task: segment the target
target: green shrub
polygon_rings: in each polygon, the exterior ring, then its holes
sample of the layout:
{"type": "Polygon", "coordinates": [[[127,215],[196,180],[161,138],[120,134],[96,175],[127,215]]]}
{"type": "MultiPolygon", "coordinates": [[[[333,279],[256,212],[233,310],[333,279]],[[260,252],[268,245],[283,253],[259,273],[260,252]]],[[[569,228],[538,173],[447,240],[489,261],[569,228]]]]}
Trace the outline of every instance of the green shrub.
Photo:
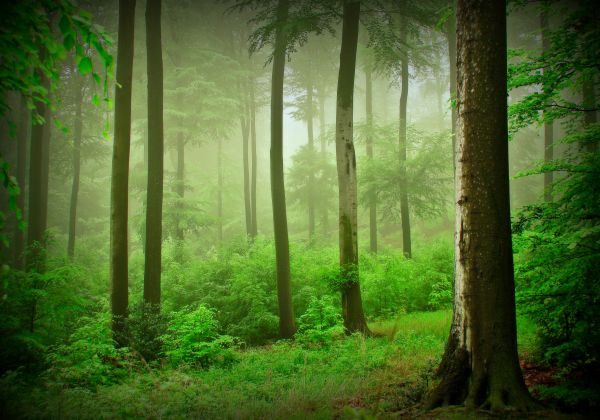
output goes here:
{"type": "Polygon", "coordinates": [[[164,353],[173,366],[185,364],[206,368],[212,365],[229,365],[237,360],[236,349],[238,345],[238,340],[230,336],[218,334],[218,324],[213,311],[205,306],[201,305],[194,309],[187,308],[172,315],[166,334],[162,336],[164,353]]]}
{"type": "Polygon", "coordinates": [[[343,337],[344,333],[343,320],[339,309],[335,307],[332,301],[332,297],[327,295],[320,298],[314,297],[311,300],[305,313],[299,318],[298,327],[298,331],[295,338],[300,342],[306,344],[312,344],[327,345],[337,338],[343,337]]]}

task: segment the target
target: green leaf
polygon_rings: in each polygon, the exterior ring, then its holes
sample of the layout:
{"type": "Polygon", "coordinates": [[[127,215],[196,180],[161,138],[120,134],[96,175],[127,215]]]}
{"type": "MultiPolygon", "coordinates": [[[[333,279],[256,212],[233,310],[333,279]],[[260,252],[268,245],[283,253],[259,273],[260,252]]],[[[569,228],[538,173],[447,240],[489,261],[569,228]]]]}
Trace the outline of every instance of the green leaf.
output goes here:
{"type": "Polygon", "coordinates": [[[75,38],[73,34],[66,34],[63,41],[63,45],[66,50],[71,50],[75,44],[75,38]]]}
{"type": "Polygon", "coordinates": [[[91,59],[88,57],[84,57],[79,61],[78,66],[81,75],[86,75],[92,72],[93,65],[91,59]]]}

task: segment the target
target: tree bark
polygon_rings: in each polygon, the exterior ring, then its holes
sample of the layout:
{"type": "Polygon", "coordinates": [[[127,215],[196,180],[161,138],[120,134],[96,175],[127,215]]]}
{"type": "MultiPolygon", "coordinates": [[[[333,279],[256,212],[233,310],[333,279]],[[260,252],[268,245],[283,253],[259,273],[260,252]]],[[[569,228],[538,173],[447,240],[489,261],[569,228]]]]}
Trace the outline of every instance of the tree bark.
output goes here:
{"type": "Polygon", "coordinates": [[[244,98],[244,102],[240,114],[240,122],[242,135],[243,171],[244,204],[245,213],[246,233],[248,237],[252,237],[252,218],[250,193],[249,164],[249,143],[251,118],[250,114],[249,97],[248,93],[245,89],[241,88],[241,93],[244,98]]]}
{"type": "Polygon", "coordinates": [[[113,149],[111,186],[110,255],[111,301],[113,338],[119,346],[124,346],[127,342],[125,332],[128,303],[128,219],[128,189],[130,145],[132,68],[133,63],[134,41],[135,0],[119,0],[118,44],[115,95],[114,145],[113,149]]]}
{"type": "Polygon", "coordinates": [[[282,338],[291,338],[296,330],[292,303],[290,273],[288,233],[284,179],[283,160],[283,91],[287,38],[284,26],[288,17],[288,0],[279,0],[277,8],[277,25],[273,58],[271,97],[271,147],[270,151],[271,187],[276,257],[277,286],[279,317],[279,333],[282,338]]]}
{"type": "Polygon", "coordinates": [[[184,240],[184,230],[181,224],[181,221],[184,208],[185,184],[185,139],[182,131],[177,133],[177,158],[176,181],[177,207],[176,234],[176,239],[181,245],[184,240]]]}
{"type": "Polygon", "coordinates": [[[217,185],[217,204],[218,242],[221,246],[223,242],[223,168],[222,162],[223,158],[222,153],[222,139],[219,137],[217,140],[217,144],[218,148],[217,153],[217,178],[218,176],[217,185]]]}
{"type": "MultiPolygon", "coordinates": [[[[400,171],[400,200],[402,228],[403,250],[404,255],[407,259],[412,257],[411,242],[411,232],[407,183],[406,163],[407,157],[407,105],[409,76],[408,55],[406,51],[403,51],[401,61],[401,89],[399,109],[399,149],[400,171]]],[[[401,43],[406,46],[406,21],[404,18],[401,27],[401,43]]]]}
{"type": "Polygon", "coordinates": [[[341,290],[344,325],[347,332],[357,332],[369,333],[363,310],[360,290],[358,262],[357,227],[357,186],[355,153],[353,139],[353,104],[354,84],[360,10],[360,3],[352,0],[345,0],[343,6],[343,21],[337,94],[336,119],[336,154],[339,194],[339,242],[341,275],[344,282],[341,290]]]}
{"type": "MultiPolygon", "coordinates": [[[[16,175],[20,193],[17,199],[17,206],[22,212],[23,219],[25,219],[25,203],[26,185],[27,147],[28,131],[31,121],[30,113],[27,108],[25,99],[21,94],[19,111],[20,113],[19,124],[17,128],[17,154],[16,175]]],[[[24,259],[25,241],[24,230],[20,229],[18,222],[15,226],[13,242],[14,262],[14,267],[18,269],[23,269],[24,265],[24,259]]]]}
{"type": "MultiPolygon", "coordinates": [[[[456,68],[457,64],[456,49],[456,17],[455,12],[456,8],[455,7],[448,19],[446,29],[446,33],[448,45],[449,59],[449,86],[451,103],[456,99],[457,90],[456,92],[456,68]]],[[[452,149],[453,157],[452,161],[454,170],[456,167],[456,135],[457,113],[456,106],[452,103],[451,106],[451,117],[452,149]]]]}
{"type": "Polygon", "coordinates": [[[252,80],[250,84],[250,111],[251,155],[251,183],[250,194],[251,212],[250,210],[251,218],[251,230],[250,234],[253,239],[257,236],[257,206],[256,202],[257,196],[257,152],[256,121],[256,108],[254,88],[254,80],[252,80]]]}
{"type": "MultiPolygon", "coordinates": [[[[310,170],[308,182],[308,232],[309,242],[314,241],[315,231],[315,210],[314,187],[314,172],[310,170]]],[[[308,145],[312,157],[314,151],[314,139],[313,116],[313,89],[312,82],[309,82],[306,89],[307,91],[306,104],[307,108],[306,110],[308,145]]]]}
{"type": "Polygon", "coordinates": [[[72,162],[73,168],[73,175],[70,202],[69,225],[67,253],[69,258],[74,258],[75,252],[76,231],[77,221],[77,213],[78,199],[80,184],[81,154],[82,128],[82,113],[83,91],[83,85],[81,77],[78,73],[76,76],[77,80],[75,100],[76,109],[74,129],[73,150],[72,162]]]}
{"type": "MultiPolygon", "coordinates": [[[[366,108],[366,120],[369,132],[366,141],[366,149],[367,159],[372,162],[373,159],[373,139],[371,133],[373,126],[372,94],[373,85],[372,82],[372,70],[370,66],[367,66],[365,70],[365,86],[366,108]]],[[[369,221],[370,243],[370,253],[377,254],[377,222],[376,199],[376,194],[372,193],[369,197],[369,221]]]]}
{"type": "MultiPolygon", "coordinates": [[[[325,129],[325,103],[326,97],[325,93],[322,89],[318,94],[319,106],[319,123],[320,147],[321,159],[324,166],[327,162],[327,149],[325,129]]],[[[325,238],[328,236],[329,230],[329,217],[328,211],[327,202],[322,202],[322,233],[325,238]]]]}
{"type": "Polygon", "coordinates": [[[456,193],[455,274],[453,321],[444,356],[438,370],[441,382],[431,395],[429,405],[464,404],[470,409],[479,408],[499,410],[509,407],[520,409],[531,408],[533,404],[523,380],[517,356],[514,280],[510,221],[507,112],[506,6],[504,1],[457,0],[458,95],[456,193]]]}
{"type": "MultiPolygon", "coordinates": [[[[554,132],[553,127],[553,121],[548,121],[544,120],[544,162],[548,163],[553,160],[553,136],[554,132]]],[[[550,49],[550,40],[547,33],[549,29],[548,24],[548,16],[546,11],[542,11],[541,16],[542,46],[543,53],[547,53],[550,49]]],[[[553,171],[546,171],[544,174],[544,200],[548,203],[553,201],[552,195],[553,171]]],[[[544,112],[544,118],[546,113],[544,112]]]]}
{"type": "MultiPolygon", "coordinates": [[[[43,124],[34,124],[32,128],[30,150],[29,177],[28,220],[27,242],[28,250],[26,257],[26,268],[43,271],[44,265],[44,236],[46,228],[47,210],[48,177],[49,157],[50,121],[51,117],[49,106],[42,102],[37,102],[35,105],[37,114],[44,117],[45,121],[43,124]]],[[[40,77],[44,88],[49,92],[50,86],[50,80],[42,73],[40,77]]]]}
{"type": "Polygon", "coordinates": [[[162,221],[164,156],[163,105],[163,70],[161,32],[161,0],[147,0],[146,7],[146,39],[148,87],[148,166],[147,189],[146,236],[145,268],[144,275],[144,303],[158,307],[160,305],[161,289],[162,221]]]}

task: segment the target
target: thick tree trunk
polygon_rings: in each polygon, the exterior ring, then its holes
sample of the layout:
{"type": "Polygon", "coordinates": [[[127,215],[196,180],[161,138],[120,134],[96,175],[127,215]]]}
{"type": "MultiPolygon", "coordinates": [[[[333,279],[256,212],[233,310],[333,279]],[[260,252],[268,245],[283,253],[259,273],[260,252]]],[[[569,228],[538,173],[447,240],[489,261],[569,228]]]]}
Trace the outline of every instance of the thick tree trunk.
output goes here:
{"type": "Polygon", "coordinates": [[[113,337],[119,346],[126,345],[125,331],[128,303],[128,189],[130,146],[132,70],[134,43],[135,0],[119,0],[118,44],[116,78],[115,99],[114,144],[113,150],[111,187],[110,254],[111,301],[113,337]]]}
{"type": "Polygon", "coordinates": [[[284,26],[287,20],[288,12],[288,0],[279,0],[277,8],[277,26],[273,59],[271,97],[271,145],[270,156],[271,178],[271,189],[276,257],[277,286],[279,317],[279,333],[282,338],[291,338],[296,330],[292,304],[289,253],[288,232],[284,181],[283,158],[283,90],[287,37],[284,26]]]}
{"type": "MultiPolygon", "coordinates": [[[[44,235],[46,231],[49,154],[49,147],[48,143],[50,138],[51,117],[49,107],[42,102],[36,102],[36,113],[45,118],[44,124],[33,124],[32,129],[30,151],[29,176],[28,223],[27,240],[28,252],[26,256],[26,268],[43,271],[44,263],[44,235]]],[[[49,91],[50,81],[45,75],[41,74],[42,85],[49,91]]]]}
{"type": "Polygon", "coordinates": [[[217,141],[218,150],[217,151],[217,178],[218,176],[217,185],[217,212],[218,244],[222,246],[223,240],[223,166],[222,162],[223,158],[222,153],[222,139],[219,137],[217,141]]]}
{"type": "MultiPolygon", "coordinates": [[[[324,165],[327,163],[327,148],[325,130],[325,102],[326,98],[325,94],[322,90],[318,95],[319,105],[319,125],[320,145],[321,159],[324,165]]],[[[327,238],[329,231],[329,217],[327,204],[325,201],[322,205],[322,217],[321,221],[322,225],[322,233],[325,238],[327,238]]]]}
{"type": "MultiPolygon", "coordinates": [[[[553,160],[553,135],[554,133],[552,121],[544,121],[544,162],[548,163],[553,160]]],[[[542,46],[543,53],[547,53],[550,49],[550,40],[547,33],[549,29],[548,24],[548,16],[546,11],[542,11],[541,16],[542,46]]],[[[544,174],[544,201],[549,202],[553,201],[551,188],[553,181],[553,171],[546,171],[544,174]]]]}
{"type": "Polygon", "coordinates": [[[146,41],[148,86],[148,159],[147,198],[146,221],[146,243],[144,281],[144,303],[156,306],[160,305],[161,289],[162,221],[164,149],[163,112],[163,70],[161,32],[161,0],[147,0],[146,7],[146,41]]]}
{"type": "Polygon", "coordinates": [[[247,92],[243,89],[241,89],[242,96],[244,97],[244,103],[240,115],[240,122],[242,134],[243,172],[244,204],[245,213],[246,235],[250,238],[252,235],[252,218],[251,205],[250,190],[249,167],[249,147],[250,125],[250,107],[248,103],[249,99],[247,92]]]}
{"type": "Polygon", "coordinates": [[[511,407],[522,409],[531,407],[533,403],[525,386],[518,361],[517,348],[513,264],[511,243],[508,164],[506,26],[505,1],[458,0],[457,12],[458,92],[456,195],[455,276],[453,319],[450,335],[438,373],[442,381],[431,395],[430,406],[464,403],[468,408],[483,408],[495,410],[511,407]]]}
{"type": "MultiPolygon", "coordinates": [[[[449,82],[450,98],[452,102],[456,99],[457,90],[456,89],[456,68],[457,64],[456,51],[456,22],[455,7],[448,19],[446,29],[446,33],[448,45],[449,59],[449,82]]],[[[451,125],[453,161],[453,167],[456,168],[456,135],[457,113],[456,106],[451,105],[451,125]]]]}
{"type": "Polygon", "coordinates": [[[347,332],[357,332],[370,333],[364,316],[359,281],[357,231],[357,186],[355,153],[353,139],[353,98],[360,5],[359,1],[345,0],[343,6],[343,22],[337,94],[336,119],[336,153],[339,195],[339,242],[341,275],[344,281],[341,291],[344,325],[347,332]]]}
{"type": "Polygon", "coordinates": [[[184,240],[184,230],[182,224],[182,216],[184,208],[185,184],[185,139],[182,131],[177,134],[177,157],[176,180],[177,208],[176,231],[176,239],[181,245],[184,240]]]}
{"type": "MultiPolygon", "coordinates": [[[[23,220],[26,217],[25,212],[26,177],[28,128],[30,127],[31,119],[30,114],[26,106],[25,98],[21,95],[19,108],[20,116],[17,131],[17,157],[16,172],[17,182],[20,190],[20,194],[17,198],[17,206],[22,212],[23,220]]],[[[25,241],[24,232],[17,223],[15,226],[13,241],[14,263],[14,268],[21,269],[24,267],[24,257],[25,241]]]]}
{"type": "MultiPolygon", "coordinates": [[[[369,134],[366,140],[366,152],[368,160],[372,162],[373,156],[373,139],[371,133],[373,126],[372,94],[373,85],[372,82],[372,71],[371,67],[367,66],[365,73],[366,116],[366,120],[369,132],[369,134]]],[[[377,221],[376,200],[376,196],[374,193],[369,196],[369,221],[370,243],[370,253],[377,254],[377,221]]]]}
{"type": "MultiPolygon", "coordinates": [[[[401,62],[401,91],[399,109],[399,149],[400,171],[400,200],[402,228],[403,250],[404,255],[407,259],[412,257],[411,242],[411,232],[409,206],[407,186],[406,161],[407,157],[407,116],[408,81],[409,77],[408,72],[408,56],[406,52],[403,52],[401,62]]],[[[401,35],[404,45],[406,45],[406,23],[404,20],[401,27],[401,35]]]]}
{"type": "MultiPolygon", "coordinates": [[[[314,173],[310,170],[308,182],[308,232],[309,242],[314,241],[315,231],[315,210],[314,187],[314,173]]],[[[307,127],[308,145],[311,156],[314,152],[314,139],[313,116],[313,87],[311,82],[307,86],[307,94],[306,103],[307,109],[306,113],[307,123],[307,127]]]]}
{"type": "Polygon", "coordinates": [[[257,142],[256,131],[256,107],[254,89],[254,80],[252,80],[250,86],[250,110],[251,144],[251,187],[250,191],[251,215],[251,233],[250,231],[251,238],[255,238],[257,235],[257,206],[256,202],[257,194],[256,195],[257,187],[257,147],[256,140],[257,142]]]}
{"type": "Polygon", "coordinates": [[[73,147],[72,166],[73,164],[73,175],[70,202],[69,225],[67,253],[69,258],[73,258],[75,254],[76,226],[77,226],[77,213],[78,199],[80,184],[81,154],[82,128],[82,114],[83,92],[83,83],[80,75],[76,75],[77,79],[76,94],[75,100],[76,104],[76,108],[73,147]]]}

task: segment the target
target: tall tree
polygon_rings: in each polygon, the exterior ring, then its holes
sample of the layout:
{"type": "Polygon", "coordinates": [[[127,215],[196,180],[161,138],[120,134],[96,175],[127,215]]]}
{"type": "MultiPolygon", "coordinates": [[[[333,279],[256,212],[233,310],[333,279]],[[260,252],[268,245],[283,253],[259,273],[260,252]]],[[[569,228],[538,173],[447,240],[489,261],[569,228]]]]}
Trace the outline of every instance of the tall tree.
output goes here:
{"type": "Polygon", "coordinates": [[[448,46],[449,70],[449,86],[451,103],[451,119],[452,141],[453,161],[453,165],[455,165],[456,144],[456,130],[457,116],[456,107],[453,103],[456,96],[456,82],[457,84],[456,75],[456,24],[455,7],[453,7],[446,23],[446,35],[448,46]]]}
{"type": "Polygon", "coordinates": [[[82,122],[83,86],[82,79],[79,73],[73,75],[76,79],[75,88],[75,117],[72,161],[73,169],[73,173],[70,202],[69,221],[68,240],[67,253],[70,258],[74,258],[75,252],[76,229],[77,223],[77,211],[80,183],[81,161],[82,122]]]}
{"type": "Polygon", "coordinates": [[[257,209],[256,205],[257,193],[257,145],[256,122],[256,106],[254,79],[250,85],[250,128],[251,150],[251,171],[250,194],[250,199],[251,207],[250,211],[251,215],[251,230],[250,234],[253,239],[257,236],[257,209]]]}
{"type": "Polygon", "coordinates": [[[144,303],[152,305],[160,305],[161,283],[162,223],[164,147],[163,116],[163,71],[161,29],[161,0],[147,0],[146,7],[146,42],[148,82],[148,162],[145,257],[144,286],[144,303]]]}
{"type": "Polygon", "coordinates": [[[270,151],[271,187],[276,257],[277,286],[279,317],[279,333],[282,338],[291,338],[296,331],[291,294],[288,231],[285,194],[283,162],[283,88],[287,42],[286,25],[288,18],[288,11],[289,5],[288,0],[278,0],[276,15],[276,28],[273,58],[271,94],[271,147],[270,151]]]}
{"type": "MultiPolygon", "coordinates": [[[[314,137],[313,114],[313,84],[310,77],[306,84],[306,114],[307,128],[308,146],[310,154],[314,154],[314,137]]],[[[315,233],[315,200],[314,195],[315,181],[314,174],[311,170],[308,181],[308,235],[310,243],[314,239],[315,233]]]]}
{"type": "MultiPolygon", "coordinates": [[[[544,161],[549,162],[553,160],[554,125],[551,119],[548,120],[544,119],[544,161]]],[[[550,49],[548,14],[546,10],[542,10],[540,17],[542,41],[542,50],[544,54],[548,53],[550,49]]],[[[552,201],[552,195],[551,186],[553,182],[553,171],[548,171],[544,173],[544,197],[545,201],[550,202],[552,201]]]]}
{"type": "MultiPolygon", "coordinates": [[[[49,106],[41,100],[35,103],[35,113],[39,116],[43,116],[45,121],[41,123],[35,120],[32,128],[30,150],[29,177],[28,223],[27,242],[29,249],[27,254],[26,263],[27,268],[43,269],[43,258],[44,236],[46,230],[49,156],[50,124],[51,116],[49,106]]],[[[50,90],[50,80],[43,72],[39,72],[43,88],[50,90]]]]}
{"type": "Polygon", "coordinates": [[[342,301],[342,307],[345,329],[349,332],[369,332],[364,315],[360,290],[358,265],[357,222],[357,191],[356,162],[353,138],[353,99],[360,10],[360,2],[353,0],[344,0],[343,6],[342,41],[341,46],[337,93],[336,118],[336,151],[339,197],[339,244],[341,276],[344,282],[341,289],[342,301]]]}
{"type": "Polygon", "coordinates": [[[249,83],[243,83],[240,88],[240,96],[243,97],[239,116],[242,136],[243,170],[244,206],[245,214],[246,236],[252,236],[252,210],[250,188],[250,172],[249,149],[249,141],[251,126],[251,106],[249,103],[250,99],[249,88],[249,83]]]}
{"type": "Polygon", "coordinates": [[[134,42],[135,0],[119,0],[119,12],[115,94],[115,104],[114,141],[112,163],[111,196],[110,241],[111,308],[113,319],[112,324],[113,336],[118,345],[126,345],[125,329],[128,305],[128,194],[131,120],[131,95],[134,42]]]}
{"type": "Polygon", "coordinates": [[[469,408],[481,407],[496,410],[508,407],[527,408],[532,404],[519,367],[517,351],[514,282],[509,199],[507,105],[506,3],[502,1],[457,0],[457,38],[458,74],[456,190],[455,276],[453,317],[450,335],[438,373],[441,377],[441,382],[431,396],[430,405],[464,404],[469,408]]]}
{"type": "MultiPolygon", "coordinates": [[[[16,176],[20,192],[17,198],[17,204],[18,208],[24,210],[25,206],[26,176],[27,156],[27,147],[28,129],[30,125],[30,115],[26,104],[26,100],[24,96],[20,95],[20,117],[17,129],[17,149],[16,176]]],[[[21,226],[17,223],[15,227],[13,239],[14,263],[15,268],[23,269],[25,242],[24,231],[21,226]]]]}
{"type": "Polygon", "coordinates": [[[411,232],[409,208],[406,167],[407,155],[407,104],[409,84],[409,69],[408,54],[406,50],[407,36],[406,19],[402,18],[400,32],[400,42],[403,47],[401,53],[401,90],[399,108],[399,141],[400,179],[401,186],[400,203],[402,228],[403,252],[406,258],[412,258],[411,241],[411,232]]]}
{"type": "MultiPolygon", "coordinates": [[[[365,82],[366,116],[366,121],[369,133],[366,139],[366,155],[371,162],[373,158],[373,138],[371,132],[373,124],[373,112],[372,101],[373,97],[372,68],[368,63],[365,69],[365,82]]],[[[369,221],[370,243],[370,252],[376,254],[377,252],[377,219],[376,194],[370,194],[369,199],[369,221]]]]}

